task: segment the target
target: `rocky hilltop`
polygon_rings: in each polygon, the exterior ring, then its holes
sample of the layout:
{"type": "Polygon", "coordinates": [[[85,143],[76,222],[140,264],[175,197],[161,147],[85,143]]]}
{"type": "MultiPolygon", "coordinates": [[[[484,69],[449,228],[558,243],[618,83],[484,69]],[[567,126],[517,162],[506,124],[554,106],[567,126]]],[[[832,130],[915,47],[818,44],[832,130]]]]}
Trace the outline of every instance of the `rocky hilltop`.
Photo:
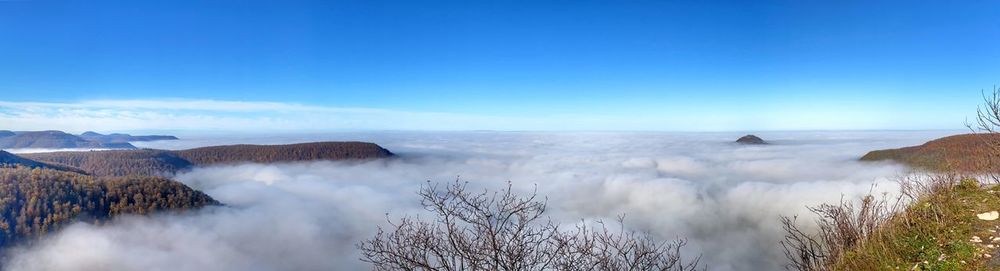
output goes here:
{"type": "Polygon", "coordinates": [[[742,144],[753,145],[759,145],[768,144],[768,143],[759,137],[758,137],[754,135],[746,135],[736,140],[736,143],[742,144]]]}

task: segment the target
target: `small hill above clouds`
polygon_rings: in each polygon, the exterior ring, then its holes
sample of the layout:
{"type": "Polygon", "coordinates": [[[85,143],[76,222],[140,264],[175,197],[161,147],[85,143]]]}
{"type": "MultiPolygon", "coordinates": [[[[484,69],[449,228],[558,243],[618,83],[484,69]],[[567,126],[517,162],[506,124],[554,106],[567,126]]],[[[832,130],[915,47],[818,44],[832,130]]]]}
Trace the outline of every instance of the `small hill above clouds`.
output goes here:
{"type": "Polygon", "coordinates": [[[1000,142],[1000,134],[962,134],[936,139],[921,145],[901,148],[871,151],[863,156],[860,160],[865,161],[895,161],[916,168],[934,171],[947,171],[954,170],[962,172],[982,172],[1000,169],[1000,163],[990,146],[994,142],[1000,142]]]}
{"type": "Polygon", "coordinates": [[[0,130],[0,137],[4,137],[11,136],[15,135],[15,133],[11,131],[7,130],[0,130]]]}
{"type": "Polygon", "coordinates": [[[27,158],[77,167],[91,174],[99,176],[122,176],[139,175],[166,176],[196,166],[219,164],[287,162],[320,160],[360,160],[393,157],[393,153],[374,143],[356,142],[318,142],[286,145],[237,145],[208,147],[177,151],[155,150],[151,149],[78,152],[60,152],[23,154],[27,158]]]}
{"type": "Polygon", "coordinates": [[[736,140],[736,143],[742,144],[753,145],[759,145],[768,144],[767,142],[760,138],[754,135],[746,135],[736,140]]]}

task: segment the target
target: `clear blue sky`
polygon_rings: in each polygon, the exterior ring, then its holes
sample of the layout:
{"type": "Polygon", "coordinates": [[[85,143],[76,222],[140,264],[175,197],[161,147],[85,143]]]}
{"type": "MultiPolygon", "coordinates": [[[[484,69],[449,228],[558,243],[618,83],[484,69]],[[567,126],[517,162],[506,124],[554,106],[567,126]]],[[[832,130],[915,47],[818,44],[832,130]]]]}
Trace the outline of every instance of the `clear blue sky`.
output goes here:
{"type": "MultiPolygon", "coordinates": [[[[431,112],[508,119],[504,125],[400,126],[415,129],[634,129],[663,130],[788,129],[895,129],[958,128],[976,106],[979,91],[1000,83],[1000,1],[400,1],[102,1],[0,0],[0,100],[7,103],[6,115],[24,114],[26,102],[75,104],[93,100],[199,100],[269,102],[333,108],[360,108],[410,112],[431,112]],[[550,118],[554,124],[563,116],[581,122],[561,127],[542,122],[519,126],[517,119],[550,118]],[[607,119],[579,121],[600,116],[607,119]]],[[[326,127],[393,129],[395,118],[378,125],[326,127]]]]}

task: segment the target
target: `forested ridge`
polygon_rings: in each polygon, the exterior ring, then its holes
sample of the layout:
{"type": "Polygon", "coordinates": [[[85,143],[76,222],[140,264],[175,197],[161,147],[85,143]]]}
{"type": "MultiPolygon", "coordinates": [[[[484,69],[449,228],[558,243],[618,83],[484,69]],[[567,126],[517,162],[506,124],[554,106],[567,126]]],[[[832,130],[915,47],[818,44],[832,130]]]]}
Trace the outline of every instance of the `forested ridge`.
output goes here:
{"type": "Polygon", "coordinates": [[[45,163],[24,158],[5,151],[0,150],[0,167],[6,167],[23,166],[31,168],[44,168],[68,171],[79,173],[85,173],[84,171],[79,169],[68,166],[61,165],[57,164],[45,163]]]}
{"type": "Polygon", "coordinates": [[[123,150],[79,152],[65,152],[22,154],[26,158],[80,168],[88,173],[99,176],[131,176],[135,175],[146,176],[168,176],[177,171],[190,167],[192,163],[170,151],[143,149],[145,150],[123,150]]]}
{"type": "Polygon", "coordinates": [[[941,172],[955,171],[966,173],[974,173],[991,172],[1000,170],[1000,161],[996,154],[999,149],[991,146],[1000,146],[1000,134],[982,133],[984,134],[966,134],[949,136],[933,140],[921,145],[895,149],[879,150],[869,152],[860,159],[864,161],[872,161],[891,160],[917,168],[941,172]]]}
{"type": "Polygon", "coordinates": [[[101,223],[121,214],[136,214],[141,215],[167,210],[185,210],[219,203],[210,197],[181,183],[157,176],[170,176],[178,171],[201,165],[250,162],[262,163],[316,160],[366,159],[390,157],[392,153],[376,144],[359,142],[318,142],[286,145],[237,145],[209,147],[178,151],[157,150],[153,149],[40,153],[16,155],[0,151],[0,244],[0,248],[35,239],[57,230],[74,221],[101,223]]]}
{"type": "Polygon", "coordinates": [[[97,177],[56,170],[17,166],[19,167],[0,167],[0,240],[0,247],[5,247],[23,241],[32,240],[59,229],[74,221],[82,221],[100,223],[121,214],[137,214],[141,215],[168,210],[185,210],[219,203],[202,192],[190,188],[179,182],[157,177],[97,177]]]}
{"type": "Polygon", "coordinates": [[[95,140],[89,140],[79,136],[59,131],[26,131],[20,132],[0,131],[0,148],[101,148],[124,149],[134,149],[135,147],[127,142],[111,142],[95,140]]]}
{"type": "Polygon", "coordinates": [[[281,145],[238,145],[214,146],[178,151],[178,155],[197,165],[246,162],[265,163],[296,161],[319,160],[367,159],[388,157],[394,154],[374,143],[358,142],[315,142],[313,143],[305,143],[281,145]]]}
{"type": "Polygon", "coordinates": [[[230,164],[250,162],[257,163],[266,163],[323,160],[370,159],[390,157],[394,154],[376,144],[361,142],[317,142],[285,145],[238,145],[216,146],[177,151],[155,150],[151,149],[78,152],[61,152],[24,154],[23,156],[30,159],[75,167],[97,176],[128,176],[137,175],[168,176],[178,171],[195,166],[219,164],[230,164]]]}

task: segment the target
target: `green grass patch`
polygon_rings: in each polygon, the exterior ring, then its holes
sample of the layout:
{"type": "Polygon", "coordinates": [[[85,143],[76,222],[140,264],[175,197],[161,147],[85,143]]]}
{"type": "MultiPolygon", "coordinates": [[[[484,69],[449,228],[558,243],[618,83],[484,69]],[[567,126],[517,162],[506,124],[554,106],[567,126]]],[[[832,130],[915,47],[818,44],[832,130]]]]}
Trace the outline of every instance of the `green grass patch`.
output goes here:
{"type": "Polygon", "coordinates": [[[974,180],[963,180],[957,184],[929,193],[911,204],[899,215],[892,218],[864,242],[844,253],[830,269],[835,270],[1000,270],[988,264],[990,259],[981,256],[994,250],[986,247],[991,241],[992,237],[1000,236],[995,231],[1000,224],[1000,220],[992,221],[979,220],[975,214],[1000,209],[1000,194],[997,187],[987,188],[981,186],[974,180]],[[977,243],[970,241],[973,236],[979,236],[983,242],[977,243]]]}

